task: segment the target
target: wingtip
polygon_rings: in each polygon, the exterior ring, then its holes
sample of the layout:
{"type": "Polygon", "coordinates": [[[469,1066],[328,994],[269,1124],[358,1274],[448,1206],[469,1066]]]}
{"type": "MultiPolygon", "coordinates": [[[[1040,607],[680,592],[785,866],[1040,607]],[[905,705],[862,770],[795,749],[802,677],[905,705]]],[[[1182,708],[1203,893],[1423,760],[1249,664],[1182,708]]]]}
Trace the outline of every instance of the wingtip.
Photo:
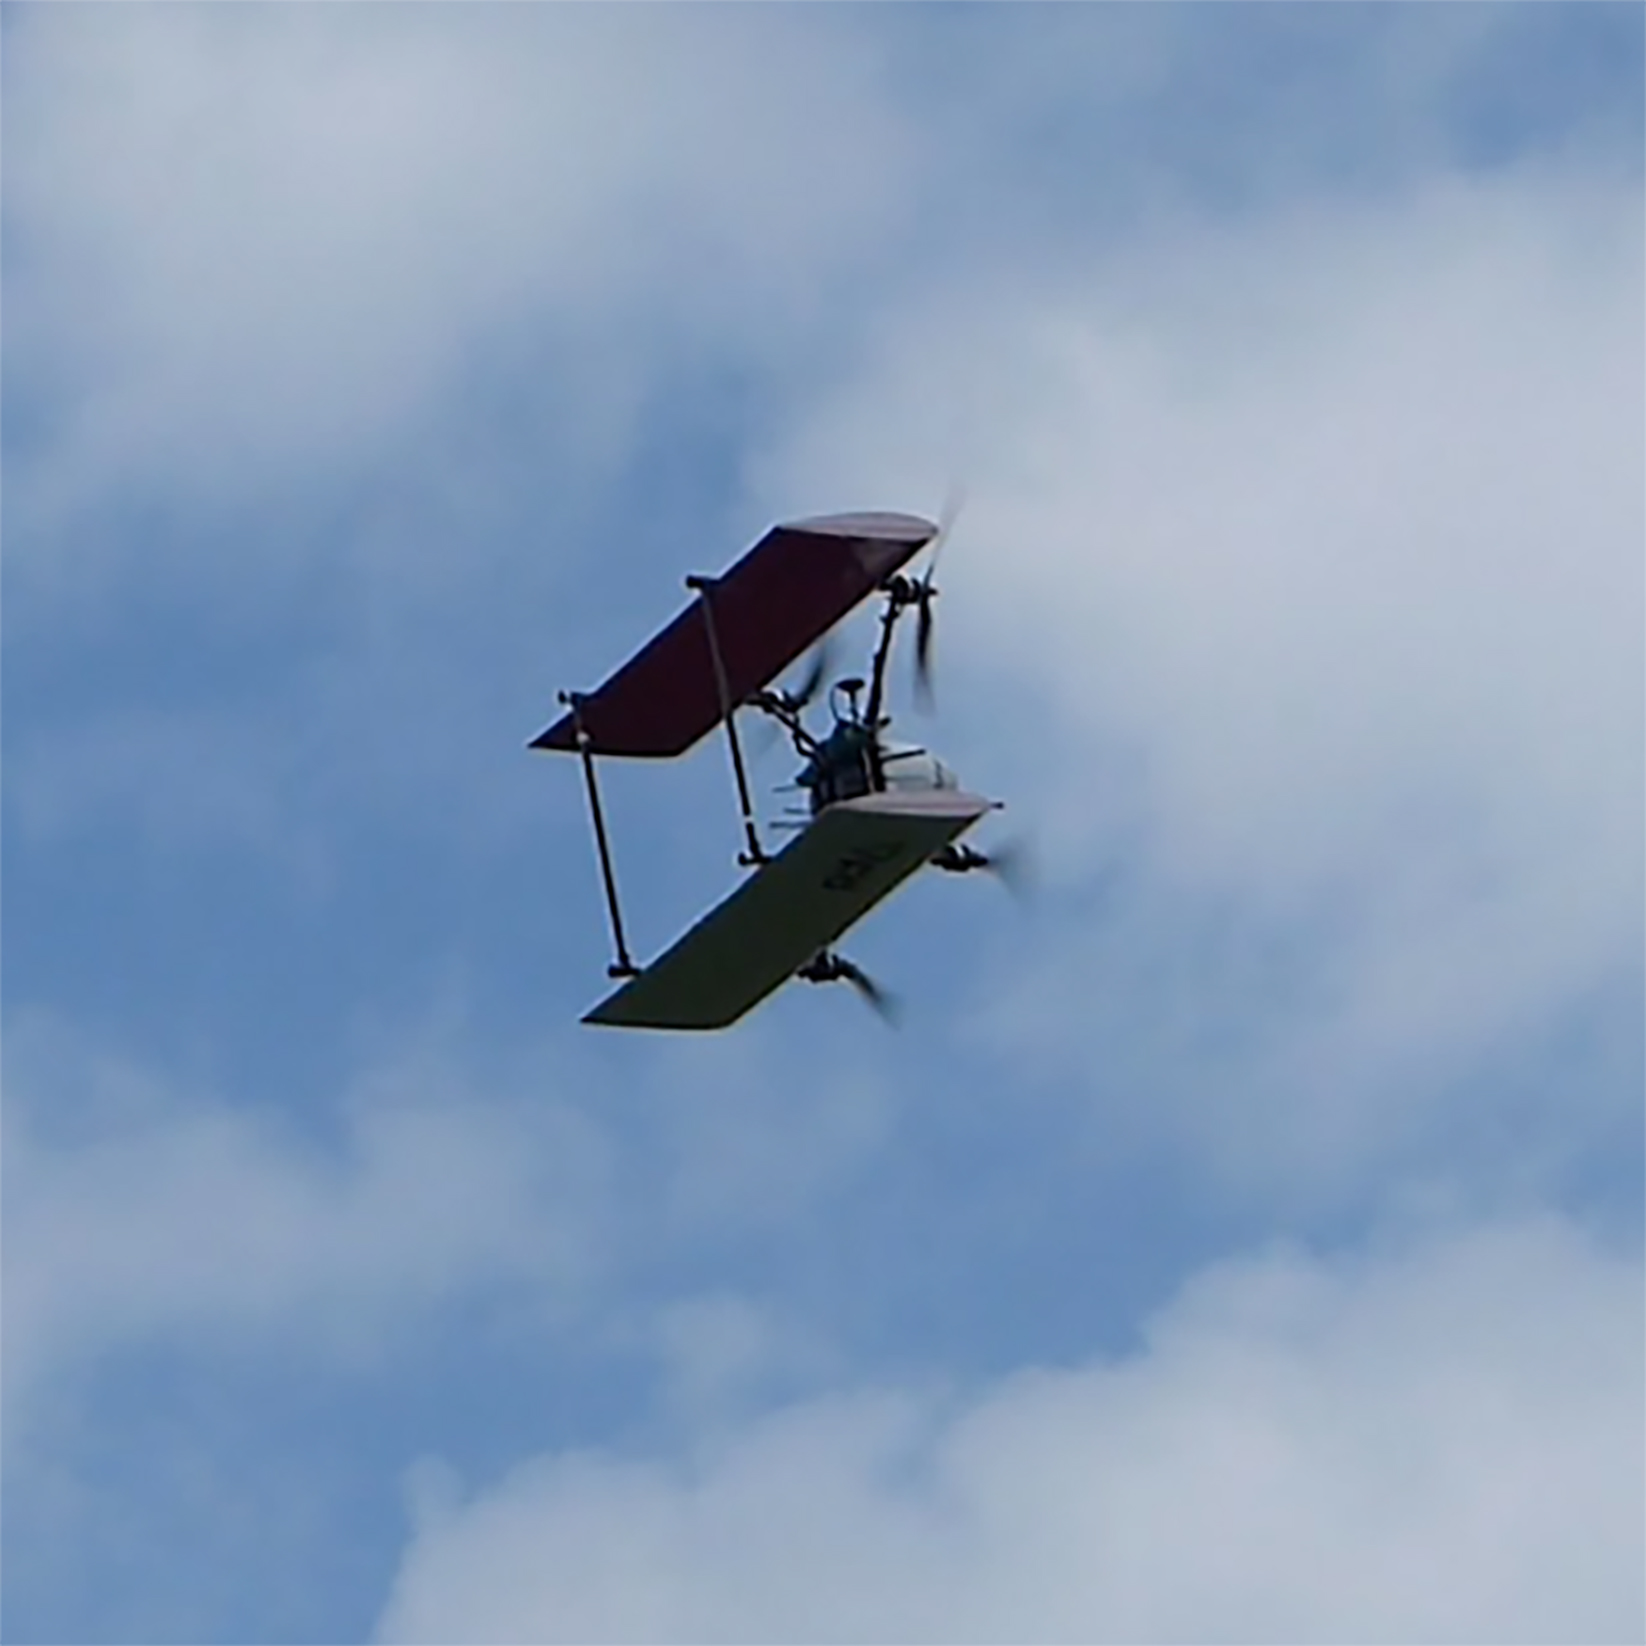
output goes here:
{"type": "Polygon", "coordinates": [[[801,518],[782,523],[786,529],[816,536],[833,536],[909,544],[923,545],[939,532],[938,524],[918,515],[891,511],[857,511],[801,518]]]}
{"type": "Polygon", "coordinates": [[[572,746],[567,729],[567,722],[562,720],[540,732],[526,744],[527,749],[550,751],[568,751],[572,746]]]}

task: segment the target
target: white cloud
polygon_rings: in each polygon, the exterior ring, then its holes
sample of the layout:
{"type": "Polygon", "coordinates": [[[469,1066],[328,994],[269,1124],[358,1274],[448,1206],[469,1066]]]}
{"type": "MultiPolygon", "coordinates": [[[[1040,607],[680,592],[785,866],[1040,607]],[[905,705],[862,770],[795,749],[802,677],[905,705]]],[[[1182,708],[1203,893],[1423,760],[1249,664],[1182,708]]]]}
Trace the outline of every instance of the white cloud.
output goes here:
{"type": "MultiPolygon", "coordinates": [[[[540,1404],[546,1363],[557,1392],[541,1412],[560,1432],[603,1419],[614,1378],[623,1421],[719,1422],[837,1368],[833,1323],[734,1289],[750,1249],[814,1231],[823,1209],[868,1169],[884,1137],[885,1091],[846,1066],[794,1071],[759,1032],[696,1047],[594,1045],[571,1027],[502,1052],[443,997],[415,1023],[351,1014],[358,1070],[337,1089],[310,1081],[257,1102],[198,1072],[224,1055],[197,1040],[193,1076],[145,1062],[57,1013],[9,1008],[5,1024],[5,1401],[7,1486],[31,1579],[8,1594],[8,1622],[25,1633],[51,1617],[79,1638],[219,1638],[235,1618],[323,1633],[375,1602],[398,1522],[373,1472],[439,1437],[489,1452],[518,1412],[540,1404]],[[271,1571],[295,1559],[315,1578],[303,1595],[263,1593],[271,1571]],[[184,1393],[202,1375],[213,1393],[195,1426],[184,1393]],[[281,1384],[266,1427],[260,1411],[271,1376],[281,1384]],[[151,1413],[146,1392],[158,1366],[166,1383],[151,1413]],[[333,1560],[339,1541],[366,1551],[333,1560]],[[431,1377],[441,1395],[429,1430],[431,1377]]],[[[437,1502],[456,1475],[431,1467],[413,1472],[413,1494],[437,1502]]],[[[299,1014],[290,1032],[319,1032],[299,1014]]]]}
{"type": "Polygon", "coordinates": [[[956,467],[969,479],[970,504],[950,576],[954,641],[1030,679],[1057,721],[1147,748],[1166,860],[1180,876],[1217,876],[1225,864],[1290,886],[1362,854],[1393,808],[1435,788],[1461,756],[1459,783],[1518,789],[1527,759],[1553,764],[1527,829],[1557,806],[1613,828],[1632,779],[1595,756],[1635,726],[1642,448],[1639,203],[1634,194],[1533,175],[1358,206],[1315,207],[1138,244],[1051,290],[967,287],[889,316],[845,383],[758,467],[763,496],[885,490],[937,496],[956,467]]]}
{"type": "MultiPolygon", "coordinates": [[[[804,323],[834,278],[882,254],[917,151],[877,85],[877,63],[828,19],[640,15],[555,9],[394,17],[372,13],[134,9],[98,19],[46,13],[21,19],[10,41],[17,97],[8,108],[9,301],[19,319],[11,391],[35,397],[27,517],[63,528],[104,496],[247,503],[360,466],[425,417],[493,352],[542,354],[542,371],[562,381],[555,438],[597,471],[625,442],[636,401],[675,327],[759,349],[804,323]],[[845,107],[851,120],[818,119],[817,110],[845,107]]],[[[84,535],[45,533],[34,577],[85,578],[84,535]]],[[[216,543],[231,564],[247,546],[216,543]]]]}
{"type": "Polygon", "coordinates": [[[804,1228],[879,1157],[889,1126],[887,1086],[849,1061],[814,1073],[787,1068],[758,1030],[721,1044],[635,1048],[649,1058],[626,1099],[612,1092],[599,1049],[563,1033],[501,1055],[479,1043],[450,998],[418,1021],[371,1032],[372,1053],[339,1090],[293,1092],[284,1104],[239,1102],[209,1084],[157,1073],[54,1013],[20,1008],[6,1017],[6,1399],[15,1434],[31,1431],[37,1398],[103,1359],[161,1342],[207,1351],[272,1335],[305,1361],[373,1359],[454,1304],[494,1298],[552,1335],[575,1324],[589,1347],[658,1364],[682,1412],[715,1409],[822,1359],[824,1334],[727,1290],[675,1297],[672,1265],[804,1228]]]}
{"type": "Polygon", "coordinates": [[[946,567],[944,658],[967,774],[1041,826],[1059,920],[1015,978],[995,982],[994,1030],[1016,1056],[1093,1062],[1093,1031],[1157,1027],[1142,1123],[1180,1132],[1214,1164],[1262,1185],[1378,1170],[1391,1151],[1447,1121],[1434,1092],[1511,1034],[1538,1029],[1638,961],[1640,925],[1643,357],[1639,191],[1553,169],[1528,168],[1356,202],[1311,202],[1221,226],[1177,224],[1034,289],[959,275],[934,301],[890,313],[829,401],[773,442],[753,470],[760,495],[937,495],[957,470],[969,481],[969,508],[946,567]],[[1236,1001],[1242,1038],[1202,1058],[1236,1001]],[[1130,896],[1118,905],[1103,884],[1120,867],[1130,896]],[[1004,735],[1006,713],[1034,736],[1004,735]]]}
{"type": "Polygon", "coordinates": [[[6,1395],[13,1418],[59,1374],[92,1364],[109,1349],[167,1340],[222,1341],[231,1333],[274,1333],[305,1348],[371,1356],[393,1338],[394,1327],[478,1286],[510,1280],[551,1308],[574,1306],[607,1259],[607,1142],[564,1102],[484,1091],[449,1061],[432,1026],[413,1032],[396,1054],[356,1080],[337,1105],[338,1138],[328,1144],[281,1112],[180,1090],[116,1055],[90,1048],[64,1023],[39,1014],[15,1014],[7,1021],[6,1168],[6,1395]]]}
{"type": "MultiPolygon", "coordinates": [[[[848,14],[508,10],[463,14],[132,8],[108,17],[42,10],[13,25],[7,203],[11,436],[30,458],[14,470],[13,565],[76,590],[107,572],[92,556],[139,552],[84,529],[87,507],[112,498],[186,512],[204,501],[256,506],[368,464],[496,358],[523,359],[550,390],[528,408],[570,474],[611,473],[649,384],[677,347],[753,362],[778,354],[832,367],[811,328],[821,315],[862,314],[920,269],[1053,260],[1123,194],[1193,210],[1179,174],[1199,133],[1149,116],[1155,100],[1197,85],[1232,49],[1320,55],[1357,108],[1352,146],[1372,147],[1364,104],[1376,109],[1383,150],[1444,149],[1442,110],[1449,80],[1518,26],[1495,13],[1364,26],[1229,25],[1153,15],[1046,18],[1035,28],[866,27],[848,14]],[[1099,122],[1114,181],[1055,211],[1021,214],[1048,108],[1099,122]],[[1358,75],[1341,74],[1343,43],[1357,44],[1358,75]]],[[[1279,118],[1241,121],[1211,110],[1220,137],[1243,142],[1241,175],[1306,186],[1315,160],[1294,129],[1335,124],[1307,76],[1292,76],[1279,118]]],[[[196,577],[252,552],[214,529],[196,549],[196,577]]],[[[278,557],[300,564],[316,549],[288,538],[278,557]]]]}
{"type": "MultiPolygon", "coordinates": [[[[44,830],[134,804],[166,831],[278,835],[290,822],[276,798],[347,785],[386,710],[434,721],[450,685],[408,707],[418,671],[361,661],[365,650],[428,662],[498,627],[496,585],[466,625],[449,614],[482,557],[574,558],[572,544],[477,528],[497,505],[450,442],[426,455],[419,506],[313,539],[201,528],[191,504],[229,499],[238,510],[369,463],[498,353],[542,355],[545,461],[590,484],[627,447],[637,395],[679,346],[743,360],[810,356],[819,313],[858,349],[784,381],[809,430],[763,472],[755,519],[859,499],[933,506],[960,465],[973,480],[969,532],[1030,575],[1029,595],[967,571],[1006,622],[981,625],[980,640],[1082,729],[1148,749],[1150,823],[1173,874],[1267,873],[1272,888],[1321,871],[1411,798],[1414,757],[1449,773],[1454,726],[1532,712],[1581,771],[1537,787],[1600,819],[1580,786],[1613,760],[1582,755],[1611,729],[1557,682],[1575,630],[1628,604],[1578,578],[1512,570],[1507,601],[1476,599],[1504,521],[1521,538],[1552,514],[1574,541],[1573,460],[1603,464],[1602,497],[1639,417],[1603,452],[1565,443],[1598,337],[1625,398],[1639,350],[1610,332],[1640,273],[1630,202],[1571,183],[1439,191],[1425,203],[1252,218],[1223,232],[1195,226],[1176,195],[1107,262],[1077,266],[1073,249],[1102,235],[975,236],[1017,186],[944,122],[1012,132],[1011,165],[1039,92],[1104,51],[1114,97],[1181,77],[1212,36],[1148,18],[1095,38],[1080,18],[966,58],[963,93],[893,72],[919,56],[834,20],[550,11],[394,19],[367,13],[131,10],[112,20],[41,12],[12,31],[18,95],[8,106],[12,404],[24,404],[8,551],[16,588],[104,589],[109,571],[168,556],[220,614],[257,602],[267,561],[289,573],[344,559],[370,568],[345,667],[321,669],[244,756],[209,716],[154,723],[140,703],[22,746],[25,821],[44,830]],[[97,500],[141,495],[195,522],[189,531],[85,530],[76,513],[97,500]],[[423,560],[446,624],[418,628],[393,601],[423,560]],[[1404,570],[1433,549],[1448,531],[1430,609],[1405,600],[1404,570]],[[1405,681],[1343,681],[1343,658],[1376,650],[1405,681]],[[1552,433],[1557,486],[1538,491],[1523,445],[1552,433]],[[138,782],[150,760],[197,770],[183,785],[138,782]],[[1508,388],[1504,427],[1474,427],[1496,383],[1508,388]],[[1063,546],[1084,540],[1105,552],[1073,580],[1063,546]],[[1522,623],[1529,590],[1561,634],[1522,623]],[[1318,624],[1297,621],[1306,600],[1340,608],[1318,624]],[[1588,287],[1578,236],[1598,249],[1588,287]],[[190,800],[172,821],[158,789],[190,800]]],[[[1492,25],[1473,20],[1375,30],[1381,89],[1423,65],[1425,131],[1449,71],[1477,54],[1492,25]]],[[[404,742],[346,791],[411,816],[398,775],[417,752],[404,742]]],[[[1616,905],[1606,887],[1575,886],[1557,910],[1616,905]]],[[[969,635],[956,597],[951,651],[969,635]]]]}
{"type": "MultiPolygon", "coordinates": [[[[533,461],[604,497],[652,387],[684,358],[764,371],[773,444],[751,471],[753,518],[859,503],[933,507],[959,473],[971,498],[944,600],[948,722],[966,773],[1036,823],[1052,884],[1034,960],[920,1072],[953,1099],[1019,1104],[1028,1059],[1075,1071],[1118,1159],[1162,1131],[1194,1153],[1196,1193],[1237,1177],[1284,1223],[1293,1195],[1382,1197],[1406,1152],[1455,1123],[1469,1071],[1639,957],[1641,400],[1640,193],[1564,169],[1390,188],[1439,143],[1437,105],[1495,11],[1377,32],[1359,118],[1374,110],[1384,193],[1326,206],[1315,194],[1320,81],[1294,76],[1274,119],[1227,121],[1227,150],[1149,111],[1227,64],[1196,21],[1072,12],[949,66],[831,14],[130,8],[22,13],[7,32],[8,576],[27,596],[179,583],[233,633],[272,578],[321,589],[330,653],[279,670],[280,697],[83,708],[13,748],[14,812],[31,840],[138,821],[155,841],[232,837],[328,871],[337,830],[372,803],[449,844],[455,804],[498,842],[536,805],[473,750],[516,713],[498,611],[569,537],[517,531],[484,434],[451,441],[503,373],[545,388],[505,420],[533,461]],[[395,496],[305,539],[256,528],[288,498],[382,473],[395,496]],[[1190,149],[1254,212],[1212,221],[1181,163],[1190,149]],[[1047,136],[1124,184],[1041,169],[1047,136]],[[1065,146],[1058,122],[1078,107],[1104,136],[1065,146]],[[1031,736],[990,717],[988,687],[1025,712],[1031,736]]],[[[1422,1242],[1350,1261],[1263,1257],[1212,1271],[1155,1318],[1144,1352],[1077,1370],[1026,1371],[984,1391],[862,1390],[746,1420],[773,1388],[838,1372],[837,1322],[756,1305],[717,1272],[660,1309],[620,1294],[648,1260],[742,1257],[803,1224],[895,1134],[898,1086],[749,1041],[590,1065],[608,1102],[659,1098],[624,1147],[535,1088],[517,1103],[422,1041],[351,1090],[324,1145],[290,1117],[179,1088],[9,1017],[7,1396],[32,1398],[129,1345],[256,1336],[369,1353],[404,1322],[494,1282],[553,1306],[603,1285],[592,1334],[659,1357],[672,1418],[713,1425],[688,1458],[545,1457],[469,1503],[436,1464],[418,1476],[420,1528],[382,1627],[389,1636],[1617,1638],[1639,1634],[1639,1274],[1554,1220],[1422,1242]]],[[[1535,1098],[1583,1148],[1604,1134],[1613,1097],[1577,1084],[1535,1098]]]]}
{"type": "Polygon", "coordinates": [[[1026,1370],[976,1395],[877,1389],[819,1399],[773,1413],[674,1459],[575,1453],[534,1459],[471,1500],[428,1504],[379,1627],[383,1640],[890,1640],[1617,1641],[1638,1639],[1643,1625],[1641,1270],[1556,1219],[1407,1236],[1334,1260],[1277,1251],[1204,1272],[1150,1322],[1137,1355],[1070,1370],[1026,1370]]]}
{"type": "Polygon", "coordinates": [[[759,1304],[736,1292],[723,1289],[673,1300],[646,1313],[647,1336],[662,1373],[664,1395],[675,1423],[692,1432],[742,1417],[766,1403],[784,1386],[816,1387],[840,1375],[843,1357],[827,1342],[821,1327],[786,1307],[759,1304]]]}

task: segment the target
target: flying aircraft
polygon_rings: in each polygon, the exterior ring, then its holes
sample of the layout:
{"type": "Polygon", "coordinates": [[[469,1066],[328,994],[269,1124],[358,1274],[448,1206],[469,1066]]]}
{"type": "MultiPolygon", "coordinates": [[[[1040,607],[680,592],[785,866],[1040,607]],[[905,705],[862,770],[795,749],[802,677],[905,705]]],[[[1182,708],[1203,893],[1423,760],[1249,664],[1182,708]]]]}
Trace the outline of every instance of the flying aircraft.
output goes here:
{"type": "Polygon", "coordinates": [[[886,991],[832,945],[924,865],[954,873],[1008,869],[1007,860],[959,843],[959,837],[1000,804],[962,790],[954,774],[926,749],[887,742],[886,680],[894,633],[903,615],[916,614],[916,686],[929,700],[936,555],[947,530],[917,515],[849,512],[777,524],[724,574],[684,579],[696,599],[592,692],[562,691],[565,714],[530,742],[530,748],[577,754],[581,762],[615,953],[607,974],[620,985],[583,1016],[588,1025],[710,1031],[733,1024],[790,979],[848,983],[889,1016],[886,991]],[[742,882],[660,956],[642,969],[629,953],[597,775],[596,757],[674,759],[696,746],[718,724],[725,730],[743,827],[742,882]],[[773,854],[761,842],[738,724],[739,712],[764,715],[786,731],[803,765],[794,782],[807,798],[793,840],[773,854]],[[821,737],[807,728],[804,715],[826,680],[828,635],[876,591],[885,599],[869,676],[835,680],[827,695],[833,724],[821,737]],[[771,683],[812,646],[818,648],[804,682],[790,693],[771,683]],[[924,549],[929,557],[920,578],[903,570],[924,549]]]}

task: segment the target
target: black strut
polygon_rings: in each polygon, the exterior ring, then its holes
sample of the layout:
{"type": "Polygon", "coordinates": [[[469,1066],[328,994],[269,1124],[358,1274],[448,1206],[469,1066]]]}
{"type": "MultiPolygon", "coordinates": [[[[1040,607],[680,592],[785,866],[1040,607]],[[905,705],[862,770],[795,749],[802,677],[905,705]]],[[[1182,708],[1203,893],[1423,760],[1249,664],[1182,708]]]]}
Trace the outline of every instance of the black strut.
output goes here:
{"type": "Polygon", "coordinates": [[[614,871],[597,781],[591,738],[581,717],[582,693],[560,692],[560,701],[569,707],[573,716],[574,738],[584,771],[596,844],[606,897],[617,959],[606,969],[612,978],[637,976],[639,972],[628,952],[622,922],[614,871]]]}
{"type": "Polygon", "coordinates": [[[736,705],[731,702],[729,682],[719,641],[711,595],[717,579],[694,574],[686,577],[685,586],[699,595],[722,714],[727,733],[748,850],[739,855],[738,862],[746,868],[769,861],[759,841],[755,816],[735,715],[736,705]]]}

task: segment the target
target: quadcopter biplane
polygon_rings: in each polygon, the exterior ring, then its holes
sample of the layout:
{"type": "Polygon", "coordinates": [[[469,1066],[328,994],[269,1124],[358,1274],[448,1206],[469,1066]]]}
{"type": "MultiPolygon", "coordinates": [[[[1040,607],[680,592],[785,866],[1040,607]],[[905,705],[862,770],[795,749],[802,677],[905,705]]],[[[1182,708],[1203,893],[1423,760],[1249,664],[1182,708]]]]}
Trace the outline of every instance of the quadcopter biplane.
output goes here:
{"type": "Polygon", "coordinates": [[[725,574],[685,578],[694,601],[593,692],[561,692],[566,712],[529,746],[577,754],[581,761],[615,952],[607,973],[621,985],[584,1016],[586,1024],[703,1031],[730,1025],[790,979],[849,982],[882,1011],[889,1001],[875,982],[832,945],[923,865],[955,872],[1006,868],[1006,863],[956,841],[998,804],[961,790],[953,774],[926,750],[887,743],[886,684],[894,630],[905,613],[916,614],[916,685],[929,694],[935,554],[944,534],[936,524],[912,515],[860,512],[777,524],[725,574]],[[689,751],[718,725],[726,734],[745,838],[738,864],[750,871],[735,889],[649,966],[636,967],[628,951],[596,771],[597,756],[668,759],[689,751]],[[762,846],[738,724],[739,712],[766,715],[786,732],[804,765],[795,782],[808,801],[794,839],[774,854],[762,846]],[[833,726],[820,737],[805,726],[805,712],[825,682],[825,637],[877,590],[886,599],[869,677],[838,679],[827,692],[833,726]],[[793,692],[772,689],[778,676],[813,646],[820,648],[804,681],[793,692]],[[932,551],[922,578],[903,570],[923,548],[932,551]]]}

